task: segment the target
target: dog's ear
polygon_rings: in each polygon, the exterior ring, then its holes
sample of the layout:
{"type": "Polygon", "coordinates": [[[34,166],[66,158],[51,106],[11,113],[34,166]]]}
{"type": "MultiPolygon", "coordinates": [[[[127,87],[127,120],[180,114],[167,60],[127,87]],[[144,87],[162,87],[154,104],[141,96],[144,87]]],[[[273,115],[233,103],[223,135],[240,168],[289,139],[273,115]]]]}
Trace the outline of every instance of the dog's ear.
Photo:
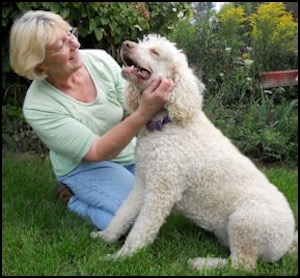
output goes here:
{"type": "Polygon", "coordinates": [[[202,109],[202,93],[204,86],[193,73],[191,69],[186,67],[182,68],[175,67],[177,68],[173,68],[171,76],[175,84],[174,90],[170,94],[167,101],[166,105],[171,121],[175,123],[183,126],[190,122],[194,116],[196,112],[202,109]],[[203,85],[203,86],[199,86],[199,82],[203,85]]]}
{"type": "Polygon", "coordinates": [[[136,110],[137,110],[139,103],[140,92],[137,90],[135,86],[134,86],[129,82],[127,82],[125,93],[125,104],[130,111],[132,112],[136,110]]]}

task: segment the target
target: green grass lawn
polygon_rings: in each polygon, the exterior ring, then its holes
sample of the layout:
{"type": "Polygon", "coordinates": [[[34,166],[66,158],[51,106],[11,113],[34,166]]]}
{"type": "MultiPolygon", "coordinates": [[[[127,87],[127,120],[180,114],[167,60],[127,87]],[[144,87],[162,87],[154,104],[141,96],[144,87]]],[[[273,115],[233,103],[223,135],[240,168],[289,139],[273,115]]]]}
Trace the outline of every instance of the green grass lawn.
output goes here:
{"type": "MultiPolygon", "coordinates": [[[[196,271],[190,268],[187,263],[187,259],[201,256],[226,257],[230,254],[228,249],[220,245],[212,234],[201,229],[188,220],[180,216],[171,215],[161,229],[155,242],[132,257],[119,262],[105,261],[99,259],[105,255],[116,251],[121,247],[122,241],[109,246],[100,240],[91,239],[89,235],[93,227],[88,223],[70,212],[55,197],[55,186],[56,182],[52,174],[50,163],[48,159],[40,159],[29,157],[10,155],[5,155],[2,159],[2,276],[136,276],[249,276],[296,276],[298,272],[298,254],[288,254],[280,261],[272,264],[259,262],[255,272],[249,274],[245,271],[228,268],[211,270],[196,271]]],[[[297,171],[278,168],[264,168],[263,170],[274,184],[286,195],[291,205],[298,223],[298,178],[297,171]]]]}

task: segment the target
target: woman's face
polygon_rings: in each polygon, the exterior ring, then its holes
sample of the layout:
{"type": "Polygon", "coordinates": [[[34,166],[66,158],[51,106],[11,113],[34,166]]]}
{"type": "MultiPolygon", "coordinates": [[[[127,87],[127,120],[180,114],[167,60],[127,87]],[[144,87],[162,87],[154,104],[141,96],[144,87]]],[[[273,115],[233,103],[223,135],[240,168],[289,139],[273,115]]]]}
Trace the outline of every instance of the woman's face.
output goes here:
{"type": "Polygon", "coordinates": [[[77,38],[76,29],[72,29],[68,32],[62,29],[57,31],[57,40],[51,45],[47,45],[46,48],[45,58],[42,64],[41,64],[47,72],[48,76],[66,73],[66,74],[70,73],[70,74],[78,70],[83,64],[83,63],[79,54],[79,50],[80,44],[77,38]]]}

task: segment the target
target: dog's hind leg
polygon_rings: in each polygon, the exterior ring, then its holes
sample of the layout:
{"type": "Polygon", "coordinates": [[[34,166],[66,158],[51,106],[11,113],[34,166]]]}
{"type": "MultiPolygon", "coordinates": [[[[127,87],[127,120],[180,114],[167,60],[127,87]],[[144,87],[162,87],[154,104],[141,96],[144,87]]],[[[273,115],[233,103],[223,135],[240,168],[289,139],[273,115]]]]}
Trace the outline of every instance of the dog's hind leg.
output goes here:
{"type": "Polygon", "coordinates": [[[255,269],[257,260],[258,258],[258,246],[249,240],[247,240],[243,235],[241,238],[241,234],[236,236],[240,237],[239,238],[239,240],[234,240],[230,247],[231,255],[230,254],[232,266],[235,268],[242,268],[251,271],[255,269]]]}
{"type": "Polygon", "coordinates": [[[257,249],[256,245],[251,245],[251,241],[248,240],[241,234],[240,235],[238,231],[236,234],[231,236],[230,251],[231,251],[230,260],[226,259],[217,257],[217,258],[206,257],[201,257],[193,259],[189,259],[188,263],[194,268],[198,270],[205,268],[219,268],[228,265],[228,262],[231,261],[232,267],[237,268],[242,268],[250,271],[255,268],[258,255],[257,249]]]}
{"type": "Polygon", "coordinates": [[[291,211],[287,206],[282,209],[280,205],[276,206],[253,200],[248,200],[240,205],[238,209],[230,215],[228,223],[228,234],[231,256],[232,266],[236,268],[243,268],[250,271],[256,267],[256,263],[258,259],[270,262],[275,262],[283,257],[293,243],[295,235],[295,222],[291,211]]]}
{"type": "Polygon", "coordinates": [[[228,228],[228,234],[230,251],[230,255],[232,267],[245,269],[251,271],[255,269],[259,254],[261,254],[261,249],[264,248],[263,243],[262,235],[264,227],[263,222],[257,214],[256,208],[249,205],[250,206],[245,207],[241,207],[236,211],[229,217],[228,228]]]}
{"type": "Polygon", "coordinates": [[[255,235],[255,231],[253,231],[253,227],[254,223],[251,219],[251,214],[245,213],[246,212],[242,209],[230,215],[228,224],[227,231],[215,231],[217,237],[224,245],[229,247],[231,252],[230,259],[220,258],[209,258],[211,257],[204,258],[198,257],[200,258],[190,259],[188,262],[192,267],[198,270],[205,268],[217,268],[226,266],[231,260],[231,266],[235,268],[241,268],[246,269],[250,271],[255,268],[258,256],[258,252],[257,243],[254,239],[255,235]]]}

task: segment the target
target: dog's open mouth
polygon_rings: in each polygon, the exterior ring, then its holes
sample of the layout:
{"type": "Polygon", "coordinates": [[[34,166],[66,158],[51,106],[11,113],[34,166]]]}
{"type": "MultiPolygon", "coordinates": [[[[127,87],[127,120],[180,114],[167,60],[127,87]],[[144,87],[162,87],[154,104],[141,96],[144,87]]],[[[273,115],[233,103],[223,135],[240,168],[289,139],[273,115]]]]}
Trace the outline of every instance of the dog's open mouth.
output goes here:
{"type": "Polygon", "coordinates": [[[122,67],[122,74],[124,78],[129,78],[133,80],[134,81],[142,81],[139,79],[147,80],[149,79],[151,75],[151,71],[139,65],[138,64],[137,62],[133,61],[130,57],[123,55],[122,59],[124,64],[122,67]]]}

